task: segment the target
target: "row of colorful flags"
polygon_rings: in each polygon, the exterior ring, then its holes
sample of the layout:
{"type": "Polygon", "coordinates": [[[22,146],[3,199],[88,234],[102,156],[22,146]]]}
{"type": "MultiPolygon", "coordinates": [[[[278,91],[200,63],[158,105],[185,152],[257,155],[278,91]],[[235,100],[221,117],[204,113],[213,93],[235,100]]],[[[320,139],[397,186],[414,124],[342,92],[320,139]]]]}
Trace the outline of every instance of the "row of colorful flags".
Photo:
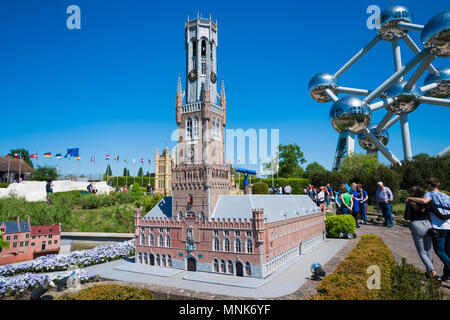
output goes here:
{"type": "MultiPolygon", "coordinates": [[[[81,160],[81,156],[79,154],[79,148],[74,148],[70,149],[67,149],[67,152],[64,158],[71,157],[75,157],[75,159],[79,161],[81,160]]],[[[6,157],[13,157],[21,159],[20,158],[22,157],[21,153],[18,153],[14,154],[7,154],[6,157]]],[[[51,152],[46,152],[44,153],[43,154],[44,158],[49,158],[53,157],[51,152]]],[[[29,158],[32,159],[38,159],[38,153],[32,153],[34,154],[30,154],[29,158]]],[[[56,153],[55,158],[59,159],[63,158],[61,153],[56,153]]],[[[90,158],[91,163],[95,163],[95,155],[90,158]]],[[[117,156],[113,157],[115,161],[119,161],[120,158],[118,154],[117,156]]],[[[111,155],[107,154],[105,156],[105,160],[110,160],[110,156],[111,155]]],[[[144,164],[144,158],[140,158],[141,165],[142,164],[144,164]]],[[[131,162],[136,163],[136,159],[134,157],[131,162]]],[[[147,160],[149,164],[151,163],[151,159],[149,157],[147,160]]],[[[126,157],[124,160],[125,163],[129,163],[126,157]]]]}

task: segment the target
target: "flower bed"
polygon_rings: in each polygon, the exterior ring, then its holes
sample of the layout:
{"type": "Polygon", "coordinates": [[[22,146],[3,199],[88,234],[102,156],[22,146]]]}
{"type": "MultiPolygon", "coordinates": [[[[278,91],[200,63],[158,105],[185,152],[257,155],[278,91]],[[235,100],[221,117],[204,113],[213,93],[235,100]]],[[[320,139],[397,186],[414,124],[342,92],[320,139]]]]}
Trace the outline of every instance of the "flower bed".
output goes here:
{"type": "MultiPolygon", "coordinates": [[[[12,277],[5,277],[0,279],[0,297],[13,296],[20,297],[20,296],[44,283],[46,276],[47,275],[41,274],[27,273],[12,277]]],[[[100,280],[100,276],[96,275],[89,274],[85,271],[81,270],[79,274],[80,283],[84,283],[98,281],[100,280]]],[[[69,272],[62,274],[58,274],[48,275],[50,280],[58,280],[67,276],[71,273],[69,272]]]]}
{"type": "Polygon", "coordinates": [[[48,255],[37,258],[31,262],[21,264],[0,266],[0,276],[7,277],[30,272],[34,273],[64,271],[73,266],[77,266],[81,268],[93,265],[128,257],[134,255],[134,241],[128,241],[122,243],[98,246],[92,249],[80,251],[75,251],[69,254],[61,255],[48,255]]]}

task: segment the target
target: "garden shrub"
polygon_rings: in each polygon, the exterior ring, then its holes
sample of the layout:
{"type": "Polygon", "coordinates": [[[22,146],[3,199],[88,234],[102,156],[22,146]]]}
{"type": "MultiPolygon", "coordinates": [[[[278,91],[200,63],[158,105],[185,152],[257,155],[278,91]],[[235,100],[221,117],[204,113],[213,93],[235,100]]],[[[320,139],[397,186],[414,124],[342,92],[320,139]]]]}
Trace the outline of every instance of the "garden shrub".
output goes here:
{"type": "Polygon", "coordinates": [[[253,194],[269,194],[269,191],[268,186],[266,183],[262,182],[257,182],[253,184],[252,193],[253,194]]]}
{"type": "Polygon", "coordinates": [[[137,199],[143,196],[143,192],[139,184],[138,183],[134,183],[131,188],[130,193],[131,195],[137,199]]]}
{"type": "Polygon", "coordinates": [[[0,183],[0,188],[7,188],[9,185],[9,183],[0,183]]]}
{"type": "MultiPolygon", "coordinates": [[[[279,185],[283,188],[288,184],[291,186],[292,190],[292,194],[298,194],[303,195],[305,187],[308,185],[309,181],[308,179],[302,178],[275,178],[274,177],[273,182],[275,188],[277,184],[279,185]]],[[[265,183],[269,186],[272,186],[272,179],[270,178],[266,178],[261,180],[265,183]]],[[[241,174],[240,184],[240,188],[243,190],[244,189],[243,182],[243,178],[241,174]]],[[[235,174],[235,181],[237,185],[239,183],[239,179],[238,174],[235,174]]]]}
{"type": "Polygon", "coordinates": [[[82,290],[75,294],[66,293],[57,298],[59,300],[154,300],[154,296],[149,290],[130,286],[119,285],[115,284],[99,284],[82,290]]]}
{"type": "Polygon", "coordinates": [[[148,196],[144,197],[139,201],[138,202],[138,206],[142,208],[144,216],[146,214],[164,198],[164,195],[160,193],[154,193],[154,195],[152,196],[148,196]]]}
{"type": "Polygon", "coordinates": [[[317,289],[318,294],[313,298],[319,300],[374,300],[381,298],[383,290],[390,291],[390,287],[391,271],[395,264],[394,258],[389,248],[383,243],[377,235],[363,236],[357,245],[339,265],[333,273],[324,278],[317,289]],[[370,275],[366,272],[368,267],[376,264],[380,268],[381,276],[381,290],[369,289],[367,285],[367,280],[370,275]]]}
{"type": "Polygon", "coordinates": [[[417,268],[411,264],[407,264],[405,257],[400,264],[396,263],[391,251],[377,235],[363,235],[357,245],[339,265],[333,273],[324,278],[317,289],[318,293],[312,298],[318,300],[435,300],[444,299],[446,295],[440,287],[438,282],[433,279],[426,279],[425,275],[417,268]],[[374,273],[367,273],[367,268],[374,265],[380,267],[381,283],[381,289],[369,289],[367,283],[370,276],[374,273]]]}
{"type": "Polygon", "coordinates": [[[325,222],[327,237],[332,238],[338,238],[340,233],[346,234],[349,233],[355,233],[356,228],[356,224],[355,220],[352,215],[348,214],[343,215],[326,215],[326,220],[325,222]]]}

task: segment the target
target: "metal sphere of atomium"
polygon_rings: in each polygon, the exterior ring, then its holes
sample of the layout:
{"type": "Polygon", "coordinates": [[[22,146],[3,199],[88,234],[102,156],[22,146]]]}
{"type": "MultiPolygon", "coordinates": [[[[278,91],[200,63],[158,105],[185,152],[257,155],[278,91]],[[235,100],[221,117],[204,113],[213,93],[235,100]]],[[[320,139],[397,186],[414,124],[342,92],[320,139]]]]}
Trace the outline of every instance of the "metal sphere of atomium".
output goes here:
{"type": "Polygon", "coordinates": [[[439,98],[446,98],[450,97],[450,68],[443,67],[445,68],[437,68],[438,74],[434,74],[430,73],[424,80],[424,85],[429,85],[433,83],[437,83],[437,87],[430,90],[426,92],[426,95],[439,98]]]}
{"type": "Polygon", "coordinates": [[[442,57],[450,57],[450,10],[446,10],[436,15],[427,22],[424,27],[421,34],[421,40],[425,47],[431,47],[431,51],[435,56],[442,57]]]}
{"type": "MultiPolygon", "coordinates": [[[[369,124],[368,129],[382,144],[386,146],[389,140],[389,135],[387,130],[383,130],[379,132],[376,132],[377,124],[369,124]]],[[[358,137],[358,141],[359,145],[365,150],[368,151],[376,151],[378,150],[376,146],[368,139],[367,139],[365,135],[359,132],[358,137]]]]}
{"type": "Polygon", "coordinates": [[[354,96],[346,96],[336,101],[333,105],[330,110],[329,116],[333,127],[336,131],[341,132],[348,130],[352,132],[357,133],[366,128],[369,124],[371,120],[371,110],[368,106],[363,100],[358,97],[354,96]]]}
{"type": "Polygon", "coordinates": [[[422,93],[419,87],[414,84],[410,91],[405,91],[405,86],[407,83],[407,81],[401,81],[403,82],[398,82],[393,85],[385,92],[385,96],[394,100],[391,104],[386,107],[388,111],[392,112],[396,114],[404,113],[408,113],[413,111],[421,104],[419,99],[422,93]]]}
{"type": "Polygon", "coordinates": [[[396,38],[402,38],[406,36],[409,31],[399,27],[398,28],[398,23],[403,21],[404,22],[412,23],[413,18],[411,13],[408,8],[398,5],[394,5],[396,6],[391,6],[382,11],[380,17],[380,27],[378,32],[382,37],[383,40],[390,41],[394,40],[396,38]]]}
{"type": "Polygon", "coordinates": [[[337,81],[332,74],[327,73],[323,72],[315,75],[311,79],[308,86],[308,89],[313,99],[318,102],[325,103],[332,101],[324,90],[329,89],[336,94],[335,88],[337,87],[337,81]]]}

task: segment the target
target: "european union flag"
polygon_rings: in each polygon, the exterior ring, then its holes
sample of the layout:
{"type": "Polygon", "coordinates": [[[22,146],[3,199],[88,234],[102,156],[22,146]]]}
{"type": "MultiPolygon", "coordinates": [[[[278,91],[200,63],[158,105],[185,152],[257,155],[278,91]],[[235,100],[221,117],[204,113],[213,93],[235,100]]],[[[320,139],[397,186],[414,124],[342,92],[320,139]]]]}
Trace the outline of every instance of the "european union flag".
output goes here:
{"type": "Polygon", "coordinates": [[[70,148],[72,149],[67,149],[67,154],[63,157],[65,158],[69,157],[67,156],[74,157],[79,157],[79,148],[70,148]]]}

